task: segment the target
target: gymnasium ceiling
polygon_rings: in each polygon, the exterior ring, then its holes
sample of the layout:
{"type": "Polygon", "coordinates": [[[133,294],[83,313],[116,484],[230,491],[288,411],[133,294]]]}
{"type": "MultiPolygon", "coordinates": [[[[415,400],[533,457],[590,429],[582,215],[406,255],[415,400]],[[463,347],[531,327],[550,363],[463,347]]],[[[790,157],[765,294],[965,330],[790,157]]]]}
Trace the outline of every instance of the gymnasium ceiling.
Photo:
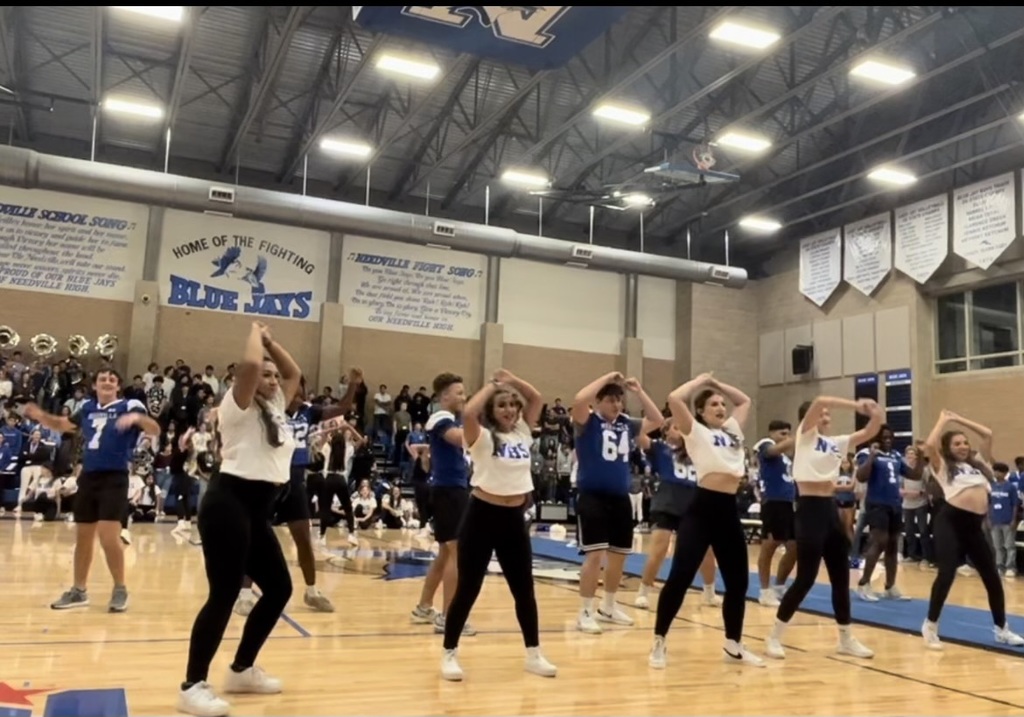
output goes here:
{"type": "MultiPolygon", "coordinates": [[[[170,172],[301,192],[304,161],[308,194],[362,202],[369,165],[371,204],[419,212],[433,215],[482,222],[485,188],[490,185],[490,222],[536,232],[538,199],[497,179],[510,166],[538,168],[560,189],[597,189],[644,180],[643,169],[666,159],[690,159],[695,144],[738,126],[771,140],[771,148],[756,155],[716,146],[717,169],[740,174],[739,183],[664,191],[644,214],[645,250],[685,257],[688,227],[694,258],[722,262],[724,230],[730,230],[730,259],[757,274],[763,260],[803,236],[1024,165],[1021,82],[1024,77],[1024,8],[947,6],[633,7],[564,66],[540,71],[368,31],[353,19],[352,7],[187,7],[181,22],[162,22],[109,7],[3,7],[2,22],[0,130],[13,144],[59,155],[89,158],[96,103],[113,95],[165,107],[164,118],[146,123],[97,112],[96,159],[163,170],[165,132],[171,131],[170,172]],[[781,38],[765,51],[738,48],[709,39],[709,31],[726,18],[778,31],[781,38]],[[432,83],[382,73],[373,58],[392,49],[433,59],[443,70],[432,83]],[[875,57],[911,68],[917,75],[896,88],[849,76],[850,68],[875,57]],[[599,102],[611,99],[644,109],[653,117],[643,129],[626,129],[601,122],[591,114],[599,102]],[[321,139],[358,137],[375,147],[369,160],[339,159],[320,150],[321,139]],[[916,185],[897,191],[866,179],[870,169],[892,163],[917,175],[916,185]],[[768,236],[737,228],[737,220],[751,213],[779,220],[785,227],[768,236]]],[[[586,203],[543,202],[544,235],[586,242],[591,208],[586,203]]],[[[639,210],[595,211],[595,243],[639,249],[639,210]]]]}

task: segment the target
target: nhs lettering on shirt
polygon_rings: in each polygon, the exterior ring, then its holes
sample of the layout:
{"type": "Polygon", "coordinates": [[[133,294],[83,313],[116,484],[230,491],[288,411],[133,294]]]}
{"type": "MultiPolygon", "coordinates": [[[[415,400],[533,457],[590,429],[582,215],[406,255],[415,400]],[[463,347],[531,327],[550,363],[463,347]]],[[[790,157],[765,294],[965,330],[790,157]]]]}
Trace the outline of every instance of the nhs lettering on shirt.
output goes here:
{"type": "Polygon", "coordinates": [[[531,452],[529,447],[521,443],[512,443],[504,442],[499,445],[497,449],[497,457],[501,459],[520,461],[528,461],[532,460],[531,452]]]}
{"type": "Polygon", "coordinates": [[[838,446],[835,441],[823,436],[819,436],[815,446],[815,451],[818,452],[827,454],[838,455],[839,451],[838,446]]]}

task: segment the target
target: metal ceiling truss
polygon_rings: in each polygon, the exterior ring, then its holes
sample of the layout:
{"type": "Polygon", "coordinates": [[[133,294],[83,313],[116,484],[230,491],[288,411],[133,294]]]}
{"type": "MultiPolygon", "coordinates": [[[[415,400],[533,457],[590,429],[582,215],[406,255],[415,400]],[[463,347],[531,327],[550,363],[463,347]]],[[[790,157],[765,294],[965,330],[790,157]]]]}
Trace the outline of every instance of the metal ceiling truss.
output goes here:
{"type": "MultiPolygon", "coordinates": [[[[183,26],[180,37],[175,70],[169,93],[169,97],[166,103],[166,111],[164,125],[160,137],[160,141],[168,141],[168,133],[172,130],[182,103],[182,99],[189,74],[195,36],[200,18],[205,9],[195,6],[186,8],[183,26]]],[[[154,159],[160,156],[159,145],[154,149],[154,159]]]]}
{"type": "Polygon", "coordinates": [[[26,84],[22,70],[23,66],[22,41],[18,40],[24,36],[19,29],[24,8],[16,6],[7,6],[0,9],[0,43],[2,43],[0,58],[4,74],[3,84],[10,94],[4,93],[15,105],[15,119],[18,138],[23,142],[31,141],[29,122],[29,113],[24,104],[20,92],[26,84]]]}

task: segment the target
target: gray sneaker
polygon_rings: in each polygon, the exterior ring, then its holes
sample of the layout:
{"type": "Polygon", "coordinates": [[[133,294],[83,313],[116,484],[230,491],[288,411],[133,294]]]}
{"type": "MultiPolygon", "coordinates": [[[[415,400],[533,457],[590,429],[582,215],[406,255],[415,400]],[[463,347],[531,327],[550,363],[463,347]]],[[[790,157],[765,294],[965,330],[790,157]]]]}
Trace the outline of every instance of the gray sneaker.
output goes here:
{"type": "Polygon", "coordinates": [[[305,605],[318,612],[331,613],[336,610],[330,600],[317,589],[314,595],[310,595],[308,592],[304,594],[304,601],[305,605]]]}
{"type": "Polygon", "coordinates": [[[108,605],[108,611],[114,613],[126,612],[128,605],[128,592],[126,586],[117,586],[113,589],[110,601],[108,605]]]}
{"type": "MultiPolygon", "coordinates": [[[[434,630],[435,634],[445,634],[446,618],[444,614],[438,613],[434,621],[434,630]]],[[[467,621],[464,626],[461,634],[462,636],[471,637],[477,634],[476,630],[467,621]]]]}
{"type": "Polygon", "coordinates": [[[75,608],[86,607],[90,604],[87,592],[76,587],[75,586],[63,593],[59,599],[51,604],[51,608],[55,610],[61,610],[75,608]]]}

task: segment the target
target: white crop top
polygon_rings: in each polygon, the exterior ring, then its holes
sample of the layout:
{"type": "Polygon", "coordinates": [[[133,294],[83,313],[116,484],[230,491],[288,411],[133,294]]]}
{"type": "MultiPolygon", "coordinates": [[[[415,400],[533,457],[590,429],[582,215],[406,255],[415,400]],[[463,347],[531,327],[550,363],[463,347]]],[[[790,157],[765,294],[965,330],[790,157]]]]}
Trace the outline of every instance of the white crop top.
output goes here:
{"type": "Polygon", "coordinates": [[[295,440],[284,413],[285,403],[282,392],[278,391],[272,400],[267,402],[284,444],[274,447],[268,441],[265,429],[260,417],[260,410],[254,398],[247,409],[242,410],[234,400],[233,388],[224,395],[219,412],[219,428],[221,435],[221,472],[244,479],[265,481],[277,484],[285,484],[289,481],[291,461],[296,445],[295,440]]]}
{"type": "Polygon", "coordinates": [[[798,426],[795,444],[793,470],[793,477],[796,482],[834,482],[838,476],[841,464],[848,451],[851,435],[833,436],[821,436],[816,427],[804,432],[802,423],[798,426]]]}
{"type": "Polygon", "coordinates": [[[991,493],[991,485],[989,479],[978,469],[967,463],[957,463],[952,466],[954,473],[952,481],[949,480],[949,467],[943,460],[934,475],[934,479],[942,489],[945,499],[948,501],[968,489],[977,486],[985,486],[987,491],[991,493]]]}
{"type": "Polygon", "coordinates": [[[510,433],[494,433],[499,445],[496,453],[491,431],[482,426],[479,436],[473,445],[468,447],[467,455],[472,459],[473,468],[471,485],[489,493],[500,496],[507,496],[530,493],[534,489],[531,471],[531,446],[533,442],[532,432],[525,421],[520,420],[510,433]]]}
{"type": "Polygon", "coordinates": [[[745,456],[743,443],[744,437],[742,430],[735,418],[731,417],[718,429],[713,429],[694,419],[690,433],[684,436],[687,452],[696,471],[698,485],[707,475],[718,473],[742,477],[746,474],[745,456]]]}

